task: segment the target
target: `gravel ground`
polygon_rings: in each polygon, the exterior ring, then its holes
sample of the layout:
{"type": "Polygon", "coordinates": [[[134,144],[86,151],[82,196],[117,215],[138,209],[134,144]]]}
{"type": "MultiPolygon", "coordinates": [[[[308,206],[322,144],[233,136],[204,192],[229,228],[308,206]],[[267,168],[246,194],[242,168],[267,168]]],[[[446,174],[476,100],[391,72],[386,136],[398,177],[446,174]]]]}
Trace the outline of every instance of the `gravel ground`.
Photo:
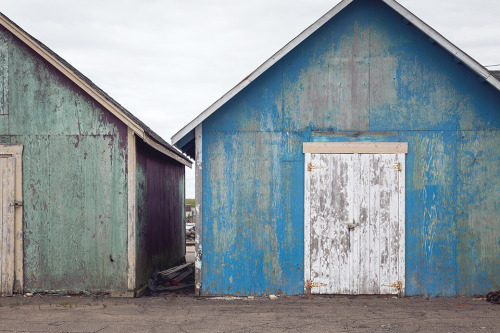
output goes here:
{"type": "Polygon", "coordinates": [[[500,332],[500,305],[488,303],[484,299],[462,298],[433,298],[413,297],[403,298],[359,296],[355,297],[290,296],[271,299],[267,297],[241,298],[227,297],[219,298],[197,297],[179,294],[163,294],[133,299],[87,296],[40,296],[24,297],[20,296],[0,298],[0,332],[441,332],[500,332]]]}

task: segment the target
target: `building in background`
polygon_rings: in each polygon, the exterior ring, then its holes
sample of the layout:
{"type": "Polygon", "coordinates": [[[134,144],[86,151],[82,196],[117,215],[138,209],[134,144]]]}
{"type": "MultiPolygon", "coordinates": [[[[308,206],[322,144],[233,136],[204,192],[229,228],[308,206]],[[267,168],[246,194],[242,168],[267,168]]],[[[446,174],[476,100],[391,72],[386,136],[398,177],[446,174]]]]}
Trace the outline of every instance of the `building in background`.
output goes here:
{"type": "Polygon", "coordinates": [[[336,294],[394,294],[444,296],[483,294],[500,287],[500,107],[500,81],[474,60],[393,0],[344,0],[274,55],[229,92],[174,135],[172,142],[196,161],[196,291],[201,294],[300,294],[306,292],[336,294]]]}
{"type": "Polygon", "coordinates": [[[9,296],[14,292],[55,290],[132,292],[146,283],[152,272],[170,267],[183,260],[185,252],[184,208],[185,166],[191,166],[191,161],[166,142],[74,68],[3,15],[0,15],[0,172],[2,176],[2,221],[0,232],[0,294],[9,296]]]}

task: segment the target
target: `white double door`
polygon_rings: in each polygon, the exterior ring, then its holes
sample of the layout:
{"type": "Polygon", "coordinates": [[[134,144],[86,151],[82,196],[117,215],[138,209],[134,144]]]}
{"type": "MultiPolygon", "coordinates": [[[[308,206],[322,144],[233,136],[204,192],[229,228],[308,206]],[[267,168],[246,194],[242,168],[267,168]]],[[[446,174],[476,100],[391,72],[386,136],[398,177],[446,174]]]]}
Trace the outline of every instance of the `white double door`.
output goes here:
{"type": "Polygon", "coordinates": [[[404,216],[404,154],[306,154],[305,183],[305,281],[312,293],[327,294],[404,294],[404,237],[405,233],[404,216]]]}

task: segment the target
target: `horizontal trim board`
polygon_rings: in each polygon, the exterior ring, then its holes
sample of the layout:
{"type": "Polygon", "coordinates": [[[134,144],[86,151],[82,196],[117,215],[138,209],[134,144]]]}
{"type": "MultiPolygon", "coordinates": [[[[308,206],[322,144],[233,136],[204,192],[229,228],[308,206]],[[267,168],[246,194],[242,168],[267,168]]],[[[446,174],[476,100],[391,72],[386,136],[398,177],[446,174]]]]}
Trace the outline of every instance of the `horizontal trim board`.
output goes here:
{"type": "Polygon", "coordinates": [[[400,153],[408,153],[408,142],[305,142],[303,145],[303,153],[312,153],[335,154],[371,153],[389,154],[400,153]]]}
{"type": "Polygon", "coordinates": [[[148,145],[167,156],[186,166],[190,168],[192,168],[192,163],[190,162],[185,158],[183,158],[171,151],[167,149],[163,146],[155,141],[145,133],[143,141],[148,145]]]}

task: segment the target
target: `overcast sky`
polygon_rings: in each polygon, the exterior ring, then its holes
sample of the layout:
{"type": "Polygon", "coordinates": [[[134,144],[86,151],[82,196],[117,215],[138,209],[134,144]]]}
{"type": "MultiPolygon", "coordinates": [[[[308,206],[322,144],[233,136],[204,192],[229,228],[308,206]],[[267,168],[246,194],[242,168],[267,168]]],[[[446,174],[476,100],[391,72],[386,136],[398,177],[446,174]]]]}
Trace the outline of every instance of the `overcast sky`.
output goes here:
{"type": "MultiPolygon", "coordinates": [[[[223,95],[277,51],[339,2],[338,0],[256,0],[250,1],[224,0],[1,0],[0,11],[75,67],[170,143],[171,136],[223,95]]],[[[483,65],[500,64],[500,0],[399,0],[401,4],[483,65]]],[[[186,187],[187,197],[194,197],[194,178],[192,172],[188,170],[186,187]]],[[[500,66],[488,68],[500,70],[500,66]]]]}

